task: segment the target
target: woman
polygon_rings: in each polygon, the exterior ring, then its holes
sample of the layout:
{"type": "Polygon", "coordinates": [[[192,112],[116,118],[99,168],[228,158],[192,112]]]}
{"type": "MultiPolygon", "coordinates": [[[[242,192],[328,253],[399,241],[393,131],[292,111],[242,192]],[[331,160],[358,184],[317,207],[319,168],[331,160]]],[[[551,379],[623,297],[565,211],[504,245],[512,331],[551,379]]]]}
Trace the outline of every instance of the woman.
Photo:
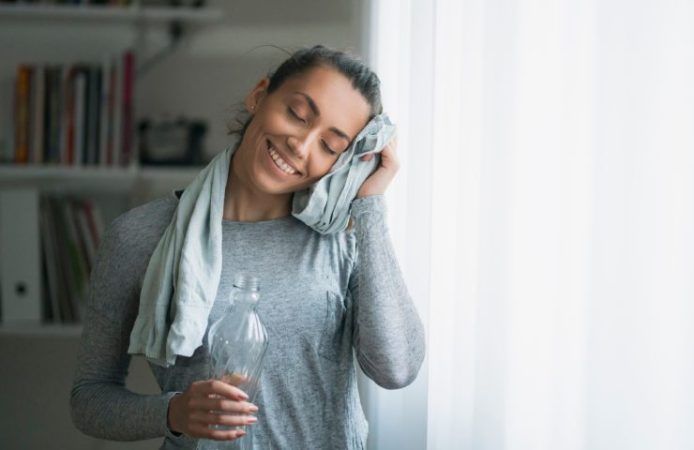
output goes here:
{"type": "Polygon", "coordinates": [[[291,215],[292,194],[311,185],[324,176],[362,128],[382,110],[378,77],[360,62],[341,52],[318,46],[297,51],[270,76],[261,79],[244,100],[250,116],[240,131],[241,139],[230,163],[224,199],[222,275],[209,323],[219,316],[235,273],[242,271],[261,277],[261,299],[257,311],[267,329],[270,342],[255,404],[250,404],[241,389],[208,378],[209,353],[203,344],[188,358],[180,356],[170,368],[149,364],[163,394],[142,396],[123,387],[130,357],[127,353],[129,335],[138,310],[138,294],[150,256],[175,211],[181,191],[130,210],[115,220],[105,234],[91,280],[89,301],[71,399],[73,422],[86,434],[112,440],[138,440],[165,436],[163,448],[195,448],[197,438],[229,441],[242,437],[245,432],[213,429],[212,424],[253,426],[255,448],[365,448],[368,426],[360,405],[353,354],[366,375],[388,390],[404,387],[415,379],[425,354],[423,326],[406,288],[391,245],[385,221],[384,192],[399,168],[392,141],[382,152],[379,167],[364,181],[351,205],[353,223],[343,232],[321,235],[291,215]],[[211,414],[212,409],[229,414],[211,414]]]}

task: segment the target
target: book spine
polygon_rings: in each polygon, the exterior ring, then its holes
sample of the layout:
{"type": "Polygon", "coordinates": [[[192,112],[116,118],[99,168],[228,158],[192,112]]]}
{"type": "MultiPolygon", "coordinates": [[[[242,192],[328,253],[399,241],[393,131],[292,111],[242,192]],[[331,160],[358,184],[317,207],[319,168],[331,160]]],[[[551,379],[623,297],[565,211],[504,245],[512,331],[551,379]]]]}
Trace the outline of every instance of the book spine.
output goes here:
{"type": "Polygon", "coordinates": [[[134,126],[133,122],[134,116],[134,105],[133,105],[135,66],[134,55],[133,51],[129,50],[123,54],[123,71],[124,75],[123,86],[123,132],[123,144],[121,165],[126,166],[130,165],[131,161],[132,146],[134,130],[134,126]]]}
{"type": "Polygon", "coordinates": [[[61,308],[63,309],[66,322],[75,322],[79,320],[75,299],[78,291],[78,287],[75,282],[75,275],[70,261],[71,257],[68,242],[68,233],[66,221],[62,211],[61,199],[54,197],[50,199],[50,205],[51,213],[54,219],[54,223],[57,247],[60,275],[59,277],[62,281],[64,287],[61,308]]]}
{"type": "Polygon", "coordinates": [[[114,58],[115,64],[115,68],[114,72],[115,76],[114,84],[115,88],[114,93],[113,130],[113,147],[112,162],[115,166],[121,164],[122,150],[122,126],[123,104],[122,100],[123,94],[123,62],[121,57],[118,56],[114,58]]]}
{"type": "Polygon", "coordinates": [[[68,116],[68,101],[70,96],[68,83],[69,79],[69,72],[66,66],[61,65],[57,71],[59,79],[58,90],[58,99],[59,109],[58,122],[59,136],[58,140],[59,144],[60,162],[63,165],[71,165],[70,155],[68,153],[68,116]]]}
{"type": "Polygon", "coordinates": [[[102,68],[98,65],[93,66],[94,76],[94,94],[93,98],[94,114],[93,112],[94,120],[94,127],[92,131],[93,161],[94,165],[100,165],[100,146],[102,122],[101,118],[102,104],[102,68]]]}
{"type": "Polygon", "coordinates": [[[102,167],[108,165],[108,143],[110,127],[109,110],[111,103],[111,66],[110,57],[108,56],[103,59],[101,70],[102,74],[101,85],[100,110],[100,129],[99,162],[102,167]]]}
{"type": "Polygon", "coordinates": [[[78,230],[73,211],[72,204],[72,200],[65,198],[62,202],[62,211],[67,231],[66,241],[68,248],[69,261],[65,261],[71,266],[71,272],[74,278],[74,285],[76,288],[73,298],[77,321],[81,321],[84,305],[86,300],[85,296],[89,273],[86,267],[86,256],[81,246],[78,230]]]}
{"type": "Polygon", "coordinates": [[[27,148],[26,163],[32,162],[34,158],[34,152],[35,152],[33,139],[34,135],[33,131],[34,125],[34,105],[36,93],[35,92],[35,73],[34,66],[29,65],[28,68],[28,89],[26,117],[26,132],[27,148]]]}
{"type": "Polygon", "coordinates": [[[49,121],[49,148],[50,162],[57,164],[61,164],[60,139],[61,135],[60,131],[61,91],[61,66],[53,66],[50,71],[50,82],[49,87],[50,91],[49,96],[50,100],[49,121]]]}
{"type": "Polygon", "coordinates": [[[74,210],[80,238],[86,255],[86,264],[88,273],[91,273],[96,254],[96,243],[89,228],[86,206],[84,201],[74,203],[74,210]]]}
{"type": "Polygon", "coordinates": [[[61,301],[62,289],[58,270],[60,262],[57,258],[56,247],[53,222],[49,208],[45,198],[41,198],[41,223],[40,223],[44,260],[46,287],[45,291],[48,298],[51,311],[51,317],[54,322],[63,322],[65,319],[65,314],[60,305],[61,301]]]}
{"type": "Polygon", "coordinates": [[[84,107],[85,101],[85,91],[86,87],[85,78],[85,73],[81,70],[76,70],[74,83],[75,87],[75,125],[74,129],[75,141],[75,159],[79,165],[81,164],[84,158],[84,138],[85,116],[85,111],[84,107]]]}
{"type": "Polygon", "coordinates": [[[67,163],[72,166],[75,162],[75,86],[74,84],[75,68],[71,66],[66,83],[66,88],[65,109],[66,135],[67,163]]]}
{"type": "Polygon", "coordinates": [[[44,122],[45,88],[45,66],[36,66],[35,71],[34,83],[35,91],[34,116],[33,127],[33,143],[34,147],[33,162],[37,164],[43,163],[44,157],[44,122]]]}
{"type": "Polygon", "coordinates": [[[27,65],[19,65],[17,71],[15,93],[15,140],[15,163],[28,163],[28,118],[29,110],[28,106],[29,90],[29,69],[27,65]]]}

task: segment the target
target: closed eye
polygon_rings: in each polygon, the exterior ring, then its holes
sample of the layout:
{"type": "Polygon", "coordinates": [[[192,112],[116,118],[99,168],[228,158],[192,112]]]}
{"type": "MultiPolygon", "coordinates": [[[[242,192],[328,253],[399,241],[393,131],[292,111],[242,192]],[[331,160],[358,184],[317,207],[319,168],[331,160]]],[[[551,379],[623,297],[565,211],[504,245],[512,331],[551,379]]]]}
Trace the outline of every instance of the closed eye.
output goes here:
{"type": "MultiPolygon", "coordinates": [[[[296,119],[304,123],[306,123],[306,121],[299,116],[291,107],[288,107],[287,110],[291,116],[292,116],[296,119]]],[[[326,151],[330,154],[332,155],[336,155],[338,153],[337,152],[331,149],[325,142],[326,141],[322,141],[323,146],[326,151]]]]}
{"type": "Polygon", "coordinates": [[[299,116],[295,112],[292,108],[288,107],[287,110],[293,117],[301,121],[301,122],[306,123],[306,121],[299,116]]]}
{"type": "Polygon", "coordinates": [[[323,141],[322,140],[323,145],[327,152],[328,152],[332,155],[336,155],[337,153],[337,152],[333,150],[323,141]]]}

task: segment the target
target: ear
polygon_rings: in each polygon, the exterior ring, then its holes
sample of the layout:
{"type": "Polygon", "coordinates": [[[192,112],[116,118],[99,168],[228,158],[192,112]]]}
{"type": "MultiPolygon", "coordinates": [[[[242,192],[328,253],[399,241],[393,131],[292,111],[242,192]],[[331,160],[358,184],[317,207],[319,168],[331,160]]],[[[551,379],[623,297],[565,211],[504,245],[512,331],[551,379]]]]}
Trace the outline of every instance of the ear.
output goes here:
{"type": "Polygon", "coordinates": [[[256,112],[262,100],[267,94],[267,89],[269,85],[269,77],[263,77],[255,86],[249,93],[246,97],[244,103],[247,110],[252,114],[256,112]]]}

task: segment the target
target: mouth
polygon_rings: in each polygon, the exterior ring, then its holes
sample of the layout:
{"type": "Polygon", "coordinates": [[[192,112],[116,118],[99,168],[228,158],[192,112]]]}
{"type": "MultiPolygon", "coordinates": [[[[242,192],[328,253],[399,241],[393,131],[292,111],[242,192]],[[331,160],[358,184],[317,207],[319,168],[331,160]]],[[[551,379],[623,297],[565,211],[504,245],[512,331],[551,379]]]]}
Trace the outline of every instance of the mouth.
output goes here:
{"type": "Polygon", "coordinates": [[[300,176],[300,172],[296,168],[283,158],[268,139],[266,139],[266,149],[276,168],[282,172],[287,175],[295,175],[300,176]]]}

